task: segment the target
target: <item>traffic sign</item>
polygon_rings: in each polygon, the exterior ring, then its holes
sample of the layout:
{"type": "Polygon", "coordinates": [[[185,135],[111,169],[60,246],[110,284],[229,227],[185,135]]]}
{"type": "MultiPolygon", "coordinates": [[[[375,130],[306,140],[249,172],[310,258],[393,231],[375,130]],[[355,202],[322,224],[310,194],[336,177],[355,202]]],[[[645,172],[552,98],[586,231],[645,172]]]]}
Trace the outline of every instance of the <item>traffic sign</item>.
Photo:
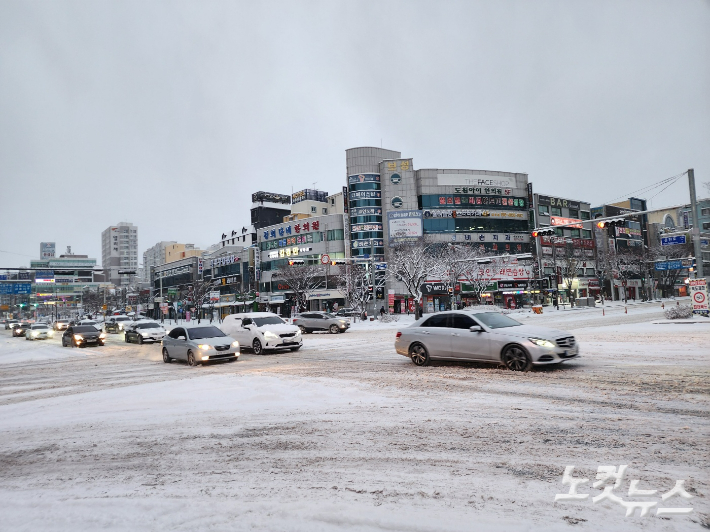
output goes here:
{"type": "Polygon", "coordinates": [[[379,263],[375,264],[375,270],[386,270],[387,268],[387,263],[379,263]]]}
{"type": "Polygon", "coordinates": [[[689,282],[692,308],[694,313],[707,313],[709,309],[708,302],[706,278],[700,278],[698,279],[690,279],[689,282]]]}
{"type": "Polygon", "coordinates": [[[322,254],[320,258],[321,264],[325,265],[329,263],[330,262],[330,258],[328,254],[322,254]]]}

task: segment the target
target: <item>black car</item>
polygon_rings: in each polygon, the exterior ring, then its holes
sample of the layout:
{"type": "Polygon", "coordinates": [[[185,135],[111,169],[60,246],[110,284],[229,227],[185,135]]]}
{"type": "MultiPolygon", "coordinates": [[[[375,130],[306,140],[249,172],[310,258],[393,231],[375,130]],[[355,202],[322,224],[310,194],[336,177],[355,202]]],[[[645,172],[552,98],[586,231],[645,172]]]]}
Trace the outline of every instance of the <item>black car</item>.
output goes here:
{"type": "Polygon", "coordinates": [[[123,315],[113,316],[107,319],[104,326],[106,333],[118,333],[123,329],[122,324],[132,321],[130,317],[123,315]]]}
{"type": "Polygon", "coordinates": [[[88,345],[103,346],[105,342],[105,334],[96,329],[94,326],[88,325],[81,325],[77,326],[71,326],[63,333],[62,340],[62,346],[65,347],[69,346],[76,347],[84,347],[88,345]]]}
{"type": "Polygon", "coordinates": [[[24,337],[27,331],[30,329],[31,325],[27,323],[19,323],[21,324],[16,324],[12,329],[12,336],[15,337],[24,337]]]}

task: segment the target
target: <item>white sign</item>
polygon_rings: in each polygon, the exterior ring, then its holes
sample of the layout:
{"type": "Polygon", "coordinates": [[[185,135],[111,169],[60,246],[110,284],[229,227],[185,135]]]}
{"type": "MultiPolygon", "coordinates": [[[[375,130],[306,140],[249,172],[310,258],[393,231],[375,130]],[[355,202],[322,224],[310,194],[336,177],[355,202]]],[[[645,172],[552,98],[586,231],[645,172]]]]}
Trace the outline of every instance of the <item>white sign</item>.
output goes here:
{"type": "Polygon", "coordinates": [[[693,311],[699,313],[708,312],[709,308],[708,304],[707,285],[705,278],[701,278],[697,279],[689,279],[691,303],[693,311]]]}
{"type": "Polygon", "coordinates": [[[210,294],[210,299],[209,297],[210,302],[219,302],[220,300],[220,292],[218,291],[211,291],[210,294]]]}
{"type": "Polygon", "coordinates": [[[439,186],[462,186],[485,187],[493,187],[516,188],[516,181],[514,177],[509,177],[493,176],[482,174],[468,174],[447,173],[443,174],[437,174],[437,181],[439,186]]]}
{"type": "Polygon", "coordinates": [[[322,254],[320,258],[321,264],[327,264],[330,262],[330,258],[328,254],[322,254]]]}
{"type": "Polygon", "coordinates": [[[56,246],[55,242],[40,242],[40,259],[55,258],[55,250],[56,246]]]}
{"type": "Polygon", "coordinates": [[[388,213],[388,222],[389,238],[391,242],[397,239],[415,239],[423,236],[422,225],[422,212],[418,210],[405,211],[388,213]]]}

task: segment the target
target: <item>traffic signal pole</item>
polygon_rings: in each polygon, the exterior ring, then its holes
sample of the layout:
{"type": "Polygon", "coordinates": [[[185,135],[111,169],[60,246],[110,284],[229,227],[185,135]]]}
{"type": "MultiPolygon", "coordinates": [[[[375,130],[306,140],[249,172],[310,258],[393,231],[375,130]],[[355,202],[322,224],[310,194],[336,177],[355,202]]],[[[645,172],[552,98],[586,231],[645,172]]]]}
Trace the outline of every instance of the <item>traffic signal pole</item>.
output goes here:
{"type": "Polygon", "coordinates": [[[702,278],[704,277],[704,271],[700,239],[700,214],[696,198],[696,192],[694,174],[694,169],[690,168],[687,172],[688,176],[693,224],[692,233],[696,263],[697,277],[702,278]]]}

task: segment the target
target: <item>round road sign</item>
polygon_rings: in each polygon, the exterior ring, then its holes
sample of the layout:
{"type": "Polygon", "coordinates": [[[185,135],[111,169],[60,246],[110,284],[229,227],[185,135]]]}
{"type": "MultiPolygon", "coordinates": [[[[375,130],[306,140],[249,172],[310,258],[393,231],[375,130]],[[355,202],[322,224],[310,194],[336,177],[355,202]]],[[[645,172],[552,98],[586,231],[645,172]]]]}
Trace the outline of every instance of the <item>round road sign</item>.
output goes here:
{"type": "Polygon", "coordinates": [[[330,258],[328,254],[322,254],[320,260],[323,265],[330,263],[330,258]]]}
{"type": "Polygon", "coordinates": [[[705,304],[705,293],[702,291],[698,291],[694,293],[693,298],[693,299],[695,303],[700,305],[705,304]]]}

